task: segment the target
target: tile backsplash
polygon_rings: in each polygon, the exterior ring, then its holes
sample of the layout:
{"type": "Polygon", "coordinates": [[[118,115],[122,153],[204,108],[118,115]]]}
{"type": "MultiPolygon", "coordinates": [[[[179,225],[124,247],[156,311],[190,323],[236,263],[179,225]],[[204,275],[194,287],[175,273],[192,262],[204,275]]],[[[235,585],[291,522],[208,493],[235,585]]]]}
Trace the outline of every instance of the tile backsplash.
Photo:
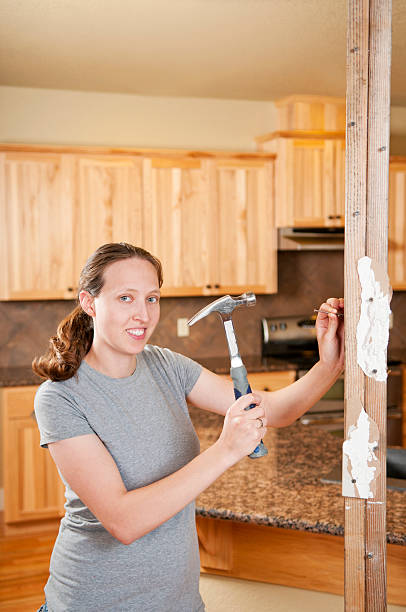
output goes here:
{"type": "MultiPolygon", "coordinates": [[[[343,251],[311,251],[299,252],[294,251],[278,253],[278,294],[257,297],[256,308],[236,310],[233,317],[241,355],[260,355],[261,349],[260,319],[264,316],[297,315],[310,315],[327,297],[343,295],[343,251]]],[[[0,367],[29,365],[34,357],[46,351],[49,337],[55,333],[58,323],[74,306],[74,301],[38,301],[34,302],[0,302],[0,367]]],[[[220,320],[216,315],[211,315],[191,328],[189,337],[179,339],[176,334],[177,319],[183,317],[188,318],[215,298],[194,297],[190,298],[164,298],[161,302],[161,321],[151,340],[155,344],[168,347],[196,359],[222,356],[227,357],[226,341],[220,320]]],[[[394,315],[394,326],[390,336],[390,349],[406,350],[406,320],[402,315],[406,310],[406,292],[395,292],[391,304],[394,315]]]]}

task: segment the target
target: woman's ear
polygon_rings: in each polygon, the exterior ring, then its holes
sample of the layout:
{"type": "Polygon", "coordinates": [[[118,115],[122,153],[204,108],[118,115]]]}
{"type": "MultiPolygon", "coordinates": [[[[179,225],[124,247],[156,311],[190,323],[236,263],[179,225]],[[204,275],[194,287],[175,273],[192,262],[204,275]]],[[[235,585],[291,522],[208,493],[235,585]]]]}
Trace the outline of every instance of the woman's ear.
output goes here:
{"type": "Polygon", "coordinates": [[[94,317],[96,313],[95,312],[94,297],[90,295],[90,293],[84,290],[79,293],[79,301],[81,306],[85,313],[92,317],[94,317]]]}

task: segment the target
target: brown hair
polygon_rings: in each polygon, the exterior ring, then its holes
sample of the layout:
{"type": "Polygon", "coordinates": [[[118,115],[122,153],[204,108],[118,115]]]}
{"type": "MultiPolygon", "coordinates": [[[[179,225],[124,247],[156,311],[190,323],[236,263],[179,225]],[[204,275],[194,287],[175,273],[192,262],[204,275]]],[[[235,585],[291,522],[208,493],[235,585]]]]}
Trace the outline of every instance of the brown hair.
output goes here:
{"type": "MultiPolygon", "coordinates": [[[[82,308],[78,299],[78,304],[71,313],[60,322],[55,336],[50,338],[48,351],[43,355],[34,359],[32,363],[32,370],[41,377],[57,381],[67,380],[75,375],[83,359],[90,349],[93,339],[93,320],[82,308]]],[[[84,290],[94,297],[99,296],[104,284],[104,273],[107,266],[119,260],[133,258],[137,258],[148,261],[154,266],[158,276],[159,288],[163,283],[162,267],[160,261],[147,251],[143,249],[124,242],[119,243],[110,243],[102,245],[90,256],[80,274],[78,290],[78,295],[84,290]]]]}

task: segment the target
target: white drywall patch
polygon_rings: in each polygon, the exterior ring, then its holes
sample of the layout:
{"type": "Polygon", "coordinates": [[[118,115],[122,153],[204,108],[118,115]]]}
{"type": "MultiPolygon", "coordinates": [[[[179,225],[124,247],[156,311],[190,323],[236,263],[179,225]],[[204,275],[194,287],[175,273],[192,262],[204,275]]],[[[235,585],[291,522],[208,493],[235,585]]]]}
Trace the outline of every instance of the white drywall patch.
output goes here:
{"type": "Polygon", "coordinates": [[[385,381],[387,377],[387,370],[386,353],[389,336],[389,324],[391,311],[389,306],[392,295],[387,274],[377,262],[372,262],[371,258],[366,256],[358,260],[358,271],[361,288],[361,311],[357,329],[357,362],[366,375],[378,381],[385,381]]]}
{"type": "Polygon", "coordinates": [[[347,409],[354,415],[358,414],[358,418],[354,419],[355,425],[351,425],[348,429],[347,438],[343,444],[343,458],[342,491],[343,496],[348,497],[356,497],[365,499],[374,498],[376,490],[376,477],[379,472],[379,463],[374,451],[378,447],[379,435],[378,427],[365,411],[359,399],[354,398],[348,402],[347,409]]]}

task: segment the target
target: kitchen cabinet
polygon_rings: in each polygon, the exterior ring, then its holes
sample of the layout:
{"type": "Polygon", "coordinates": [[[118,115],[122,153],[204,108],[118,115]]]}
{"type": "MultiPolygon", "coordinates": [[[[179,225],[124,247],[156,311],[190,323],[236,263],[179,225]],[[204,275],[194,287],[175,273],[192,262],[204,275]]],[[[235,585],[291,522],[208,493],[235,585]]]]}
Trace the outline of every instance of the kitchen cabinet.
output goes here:
{"type": "Polygon", "coordinates": [[[394,290],[406,290],[406,157],[391,157],[389,168],[389,219],[388,242],[388,269],[390,281],[394,290]]]}
{"type": "Polygon", "coordinates": [[[33,413],[33,403],[37,386],[26,387],[8,387],[0,389],[0,403],[2,415],[3,431],[2,437],[4,466],[4,517],[5,523],[21,523],[34,520],[55,518],[63,516],[64,488],[54,463],[48,452],[39,446],[39,433],[33,413]]]}
{"type": "Polygon", "coordinates": [[[275,227],[343,227],[345,219],[345,137],[344,132],[287,131],[273,133],[256,139],[259,147],[277,154],[275,176],[275,227]]]}
{"type": "Polygon", "coordinates": [[[76,173],[75,188],[76,194],[74,212],[74,276],[76,284],[81,270],[89,255],[93,253],[97,247],[104,243],[125,241],[143,247],[143,211],[142,188],[142,161],[138,158],[129,156],[89,155],[74,155],[76,173]]]}
{"type": "MultiPolygon", "coordinates": [[[[291,384],[296,380],[296,370],[285,370],[287,371],[255,372],[248,372],[248,380],[250,385],[253,390],[262,391],[275,391],[291,384]]],[[[223,377],[231,380],[231,376],[224,374],[223,377]]]]}
{"type": "Polygon", "coordinates": [[[213,295],[251,290],[258,293],[276,292],[276,235],[273,224],[273,204],[274,156],[269,154],[244,154],[161,150],[58,147],[19,145],[1,145],[0,150],[0,190],[3,240],[0,248],[7,271],[0,283],[0,300],[69,299],[75,298],[79,273],[89,255],[101,244],[113,241],[127,241],[148,249],[162,260],[164,269],[163,296],[213,295]]]}
{"type": "Polygon", "coordinates": [[[250,385],[253,389],[265,391],[275,391],[287,386],[295,381],[296,377],[296,370],[287,370],[285,371],[259,372],[250,372],[248,375],[250,385]]]}
{"type": "Polygon", "coordinates": [[[162,295],[195,295],[210,294],[214,287],[214,277],[216,265],[216,245],[217,223],[215,191],[215,178],[213,164],[208,160],[180,158],[157,158],[144,158],[143,165],[143,191],[145,247],[159,258],[163,264],[164,284],[162,288],[162,295]]]}
{"type": "Polygon", "coordinates": [[[262,160],[242,161],[224,159],[215,161],[218,216],[217,239],[214,243],[215,233],[213,233],[212,250],[216,249],[217,258],[214,277],[211,282],[219,286],[218,293],[240,293],[246,291],[257,293],[273,293],[277,291],[276,233],[273,221],[274,208],[273,189],[273,164],[262,160]]]}
{"type": "Polygon", "coordinates": [[[228,293],[239,293],[249,290],[260,293],[271,293],[276,291],[276,238],[272,223],[273,202],[272,197],[272,163],[268,161],[224,159],[220,160],[194,159],[146,158],[144,162],[144,234],[146,247],[158,256],[164,263],[164,278],[163,295],[212,295],[228,293]]]}
{"type": "Polygon", "coordinates": [[[71,298],[73,281],[72,254],[72,225],[74,182],[74,164],[72,156],[54,153],[7,152],[0,154],[0,246],[3,265],[0,277],[0,299],[7,300],[55,299],[71,298]]]}

